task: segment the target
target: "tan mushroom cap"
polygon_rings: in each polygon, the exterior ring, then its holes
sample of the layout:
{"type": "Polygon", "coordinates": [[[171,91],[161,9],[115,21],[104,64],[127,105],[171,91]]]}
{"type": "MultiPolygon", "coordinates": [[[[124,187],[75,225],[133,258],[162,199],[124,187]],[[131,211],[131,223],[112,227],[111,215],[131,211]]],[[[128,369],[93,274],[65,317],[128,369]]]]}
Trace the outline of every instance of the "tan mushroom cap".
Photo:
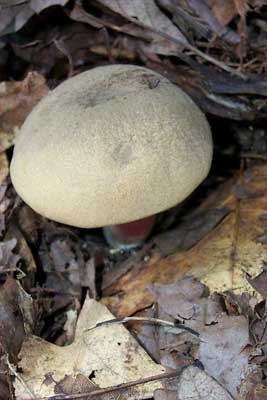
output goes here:
{"type": "Polygon", "coordinates": [[[165,210],[179,203],[191,193],[207,175],[210,167],[212,155],[212,142],[210,130],[205,116],[185,93],[162,76],[148,69],[131,65],[114,65],[95,68],[69,79],[48,94],[32,111],[23,125],[16,142],[11,167],[11,180],[22,199],[37,212],[53,220],[79,227],[98,227],[133,221],[165,210]]]}

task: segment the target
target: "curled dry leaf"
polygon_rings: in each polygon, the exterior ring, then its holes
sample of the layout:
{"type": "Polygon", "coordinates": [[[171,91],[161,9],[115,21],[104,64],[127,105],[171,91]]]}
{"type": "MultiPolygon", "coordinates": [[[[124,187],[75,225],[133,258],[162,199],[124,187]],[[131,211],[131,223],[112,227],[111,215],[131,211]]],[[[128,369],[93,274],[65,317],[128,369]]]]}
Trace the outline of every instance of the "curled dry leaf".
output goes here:
{"type": "MultiPolygon", "coordinates": [[[[36,72],[30,72],[23,81],[15,82],[0,82],[0,143],[3,132],[11,135],[9,142],[13,140],[16,129],[20,127],[31,110],[39,101],[43,97],[48,93],[48,88],[45,82],[45,78],[40,74],[36,72]]],[[[7,142],[6,135],[3,135],[3,145],[5,148],[7,142]]]]}
{"type": "MultiPolygon", "coordinates": [[[[66,347],[60,347],[33,336],[28,336],[25,340],[21,349],[19,366],[21,369],[19,373],[20,379],[16,378],[15,383],[16,398],[31,399],[29,391],[39,397],[46,397],[54,395],[59,382],[69,377],[70,382],[78,373],[85,378],[93,374],[92,382],[102,388],[108,387],[160,374],[165,371],[163,367],[156,364],[133,338],[124,326],[116,324],[104,324],[95,328],[96,323],[115,318],[102,304],[87,298],[82,309],[77,325],[74,343],[66,347]],[[47,379],[48,375],[52,379],[47,379]]],[[[141,395],[145,398],[152,397],[153,391],[163,386],[158,382],[151,382],[143,385],[139,385],[132,389],[127,399],[136,398],[141,395]]],[[[71,392],[73,395],[73,385],[71,385],[71,392]]],[[[67,389],[65,384],[65,395],[67,389]]]]}

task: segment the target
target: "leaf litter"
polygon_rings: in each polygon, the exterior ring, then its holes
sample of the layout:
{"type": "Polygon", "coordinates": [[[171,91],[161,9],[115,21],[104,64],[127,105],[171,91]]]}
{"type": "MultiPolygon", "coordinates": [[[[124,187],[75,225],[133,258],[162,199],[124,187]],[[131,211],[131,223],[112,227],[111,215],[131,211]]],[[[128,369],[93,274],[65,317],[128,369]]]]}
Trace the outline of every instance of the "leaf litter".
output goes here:
{"type": "MultiPolygon", "coordinates": [[[[93,382],[101,387],[110,387],[149,376],[159,375],[165,372],[164,368],[154,362],[123,326],[119,325],[104,325],[91,329],[97,322],[112,319],[112,314],[102,305],[91,299],[87,298],[80,314],[73,343],[66,347],[57,346],[34,336],[28,336],[21,349],[19,365],[23,372],[19,374],[20,378],[16,380],[15,387],[17,398],[30,399],[29,390],[37,397],[49,397],[56,393],[55,386],[60,382],[68,376],[75,379],[75,375],[80,374],[85,378],[94,375],[93,382]],[[45,379],[48,375],[52,378],[49,382],[45,379]]],[[[145,398],[151,397],[155,389],[161,387],[161,383],[149,383],[135,389],[135,393],[126,396],[122,394],[122,398],[134,398],[141,395],[145,398]]],[[[69,394],[65,388],[65,394],[69,394]]]]}
{"type": "Polygon", "coordinates": [[[51,398],[89,398],[94,391],[99,398],[109,398],[111,389],[121,398],[152,397],[155,389],[154,398],[176,400],[229,399],[262,400],[266,398],[267,355],[266,344],[266,185],[265,130],[259,127],[230,122],[228,126],[238,140],[238,146],[243,150],[241,168],[227,169],[229,179],[217,175],[217,184],[208,182],[209,196],[199,197],[200,201],[167,211],[144,248],[131,254],[115,254],[110,252],[99,233],[90,233],[48,221],[30,210],[16,195],[9,181],[9,160],[15,138],[23,121],[36,103],[61,81],[86,69],[99,65],[130,62],[144,65],[162,73],[185,90],[206,113],[238,121],[259,120],[266,116],[265,53],[266,26],[263,1],[201,0],[180,1],[162,0],[145,2],[120,0],[85,2],[47,1],[0,2],[1,33],[0,50],[0,225],[1,294],[0,332],[1,352],[0,397],[13,399],[14,381],[17,399],[47,396],[51,398]],[[122,317],[133,316],[127,323],[127,331],[122,325],[122,317]],[[114,321],[87,330],[102,320],[114,321]],[[143,347],[135,341],[132,336],[136,336],[143,347]],[[122,382],[126,387],[115,387],[122,382]],[[107,305],[113,316],[103,305],[107,305]]]}

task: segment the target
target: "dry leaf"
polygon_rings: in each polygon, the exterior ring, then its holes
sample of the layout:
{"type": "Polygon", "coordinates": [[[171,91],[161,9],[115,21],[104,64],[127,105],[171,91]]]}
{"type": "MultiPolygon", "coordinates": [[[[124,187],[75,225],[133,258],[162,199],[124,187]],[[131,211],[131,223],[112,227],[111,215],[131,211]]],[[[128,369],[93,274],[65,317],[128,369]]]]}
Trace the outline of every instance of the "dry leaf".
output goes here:
{"type": "Polygon", "coordinates": [[[54,5],[59,5],[63,6],[69,1],[67,0],[10,0],[7,1],[3,0],[0,2],[1,22],[0,36],[15,32],[22,28],[31,17],[36,13],[40,13],[44,9],[54,5]]]}
{"type": "Polygon", "coordinates": [[[213,0],[215,1],[211,1],[212,5],[212,11],[217,20],[219,21],[222,26],[227,26],[236,15],[237,11],[233,0],[213,0]]]}
{"type": "Polygon", "coordinates": [[[186,275],[192,275],[207,285],[211,292],[215,291],[222,292],[233,289],[237,294],[246,291],[252,293],[253,289],[247,281],[247,273],[252,277],[257,275],[267,261],[267,245],[260,240],[266,229],[266,208],[267,194],[266,190],[267,166],[263,165],[246,171],[234,184],[231,180],[229,186],[218,191],[217,200],[213,194],[208,202],[210,207],[218,208],[227,207],[231,212],[212,230],[198,243],[190,250],[186,252],[177,252],[172,256],[164,258],[155,253],[149,260],[141,262],[104,291],[106,295],[118,293],[121,295],[115,295],[103,300],[113,311],[118,316],[130,315],[141,309],[143,309],[153,302],[152,296],[147,289],[148,284],[152,282],[165,283],[175,282],[186,275]]]}
{"type": "Polygon", "coordinates": [[[249,365],[249,356],[251,351],[248,326],[248,322],[244,316],[232,316],[222,315],[216,324],[204,328],[200,336],[199,359],[203,365],[207,373],[214,378],[235,398],[238,393],[238,389],[242,382],[252,371],[257,369],[256,365],[249,365]]]}
{"type": "Polygon", "coordinates": [[[5,240],[6,239],[16,238],[12,240],[16,240],[16,249],[19,254],[19,258],[21,258],[25,264],[24,271],[27,273],[28,277],[35,274],[36,272],[36,266],[34,258],[30,249],[22,233],[17,226],[17,225],[12,222],[10,222],[8,229],[5,236],[5,240]]]}
{"type": "MultiPolygon", "coordinates": [[[[173,54],[177,54],[177,47],[183,48],[187,44],[187,40],[180,30],[172,22],[160,9],[156,4],[154,0],[149,0],[145,1],[139,0],[99,0],[98,3],[100,3],[122,16],[138,26],[141,24],[142,28],[146,28],[151,29],[152,34],[152,44],[148,46],[149,51],[167,55],[173,54]],[[166,40],[161,36],[156,35],[157,32],[161,32],[167,36],[166,40]],[[173,38],[174,42],[169,41],[169,37],[173,38]]],[[[131,33],[129,29],[127,33],[131,33]]]]}
{"type": "MultiPolygon", "coordinates": [[[[28,336],[21,349],[19,366],[23,372],[19,372],[20,379],[15,380],[16,398],[31,399],[30,391],[38,397],[46,397],[55,395],[55,386],[67,376],[74,377],[80,374],[87,377],[94,373],[93,383],[102,387],[112,386],[159,374],[165,371],[163,367],[154,363],[148,355],[133,338],[124,326],[116,324],[104,324],[94,329],[96,323],[115,318],[103,305],[91,299],[87,298],[80,314],[76,330],[75,342],[66,347],[60,347],[33,336],[28,336]],[[47,380],[48,375],[51,379],[47,380]]],[[[143,385],[138,385],[126,399],[136,398],[142,394],[143,398],[151,397],[155,389],[162,387],[160,382],[153,382],[143,385]]]]}
{"type": "Polygon", "coordinates": [[[46,86],[45,79],[42,75],[36,72],[30,72],[22,82],[0,82],[0,139],[3,133],[11,133],[10,141],[13,141],[12,133],[16,132],[16,129],[20,127],[29,113],[42,97],[44,97],[48,92],[48,87],[46,86]]]}
{"type": "Polygon", "coordinates": [[[23,316],[22,309],[22,303],[20,304],[21,299],[19,294],[22,289],[20,285],[12,278],[8,278],[4,285],[0,289],[0,304],[1,308],[0,317],[0,340],[1,344],[0,353],[0,358],[4,353],[8,354],[11,362],[14,362],[17,358],[18,353],[20,350],[25,333],[23,316]]]}
{"type": "Polygon", "coordinates": [[[18,262],[20,258],[20,256],[13,253],[14,248],[16,247],[17,241],[14,237],[13,239],[7,241],[1,242],[0,243],[0,272],[12,271],[16,271],[16,267],[18,262]]]}
{"type": "Polygon", "coordinates": [[[6,179],[9,173],[9,164],[6,153],[2,152],[1,154],[0,152],[0,185],[2,185],[6,179]]]}
{"type": "Polygon", "coordinates": [[[225,305],[222,297],[217,294],[208,297],[208,292],[204,285],[199,283],[193,278],[187,277],[175,284],[163,285],[155,284],[150,290],[154,294],[158,319],[162,320],[181,321],[184,328],[188,328],[199,334],[199,339],[190,332],[181,330],[179,336],[177,331],[172,333],[170,327],[156,327],[154,332],[150,332],[151,337],[157,341],[158,349],[157,350],[160,354],[160,363],[166,367],[178,369],[192,363],[195,358],[199,360],[208,374],[215,379],[235,398],[238,392],[239,387],[251,372],[257,370],[256,363],[250,364],[252,349],[249,334],[249,324],[245,316],[237,315],[226,315],[225,310],[225,305]],[[188,351],[183,351],[183,343],[188,343],[188,351]]]}
{"type": "Polygon", "coordinates": [[[0,130],[0,153],[4,152],[4,151],[13,146],[12,145],[14,144],[15,132],[11,133],[3,132],[5,131],[0,130]]]}
{"type": "Polygon", "coordinates": [[[267,272],[265,267],[264,270],[258,275],[254,278],[252,279],[249,277],[247,277],[247,279],[250,284],[262,297],[266,299],[267,297],[267,272]]]}
{"type": "Polygon", "coordinates": [[[177,400],[233,400],[233,397],[222,387],[204,371],[203,371],[196,367],[190,366],[184,370],[180,378],[180,381],[178,385],[177,396],[177,400]]]}

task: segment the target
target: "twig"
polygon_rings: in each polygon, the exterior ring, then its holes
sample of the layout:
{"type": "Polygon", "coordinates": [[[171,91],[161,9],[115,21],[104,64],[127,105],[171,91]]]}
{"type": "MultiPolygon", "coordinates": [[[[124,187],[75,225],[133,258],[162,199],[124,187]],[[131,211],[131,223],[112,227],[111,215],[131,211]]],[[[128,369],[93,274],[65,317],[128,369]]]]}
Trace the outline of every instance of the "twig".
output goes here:
{"type": "Polygon", "coordinates": [[[179,329],[184,330],[198,337],[199,337],[199,333],[192,329],[192,328],[184,326],[183,324],[176,322],[172,322],[156,318],[136,317],[126,317],[122,319],[116,319],[116,318],[96,323],[96,325],[86,330],[87,331],[89,331],[106,324],[116,323],[120,324],[121,323],[126,323],[130,321],[134,321],[151,322],[160,325],[164,325],[179,329]]]}
{"type": "MultiPolygon", "coordinates": [[[[241,199],[238,198],[238,196],[235,196],[235,205],[234,212],[235,218],[233,230],[233,238],[231,246],[230,259],[231,284],[231,285],[233,289],[234,283],[234,274],[236,266],[236,264],[238,256],[238,243],[240,235],[240,231],[241,211],[241,199]]],[[[241,164],[239,174],[239,181],[243,181],[244,165],[244,160],[241,160],[241,164]]]]}
{"type": "MultiPolygon", "coordinates": [[[[94,396],[110,393],[120,390],[131,388],[131,387],[159,380],[164,379],[172,378],[180,375],[181,371],[178,371],[173,371],[140,379],[126,383],[117,385],[110,387],[97,389],[93,391],[76,394],[64,395],[66,394],[60,394],[50,397],[49,396],[49,400],[74,400],[84,398],[90,398],[94,396]]],[[[42,400],[41,398],[37,400],[42,400]]]]}
{"type": "Polygon", "coordinates": [[[140,26],[144,29],[149,30],[154,33],[159,35],[172,42],[178,44],[176,45],[182,46],[186,49],[191,51],[196,55],[213,64],[226,71],[227,72],[237,76],[245,80],[248,80],[248,77],[243,73],[226,65],[226,64],[222,62],[203,52],[192,45],[186,40],[187,41],[180,41],[177,39],[164,32],[158,30],[152,27],[146,25],[135,19],[128,16],[129,15],[124,15],[124,17],[136,25],[140,26]]]}
{"type": "Polygon", "coordinates": [[[36,400],[37,398],[30,388],[28,386],[17,372],[10,362],[8,356],[6,356],[6,363],[8,367],[11,372],[18,380],[21,384],[26,390],[30,395],[32,399],[36,400]]]}
{"type": "MultiPolygon", "coordinates": [[[[180,47],[182,46],[185,49],[193,52],[193,54],[197,55],[203,59],[233,75],[240,77],[244,80],[248,80],[248,77],[243,73],[226,65],[226,64],[201,51],[189,43],[185,37],[183,41],[177,39],[164,32],[160,31],[137,20],[124,13],[121,9],[120,13],[123,17],[131,22],[136,25],[142,28],[146,31],[150,31],[176,44],[180,47]]],[[[124,28],[116,25],[104,20],[100,20],[94,16],[90,15],[90,19],[92,16],[97,22],[101,22],[103,25],[107,26],[116,31],[120,32],[124,32],[124,28]]],[[[183,56],[181,51],[179,55],[181,57],[183,56]]],[[[126,30],[125,34],[126,33],[130,34],[126,30]]],[[[146,40],[145,37],[141,39],[146,40]]],[[[80,13],[81,11],[80,7],[79,9],[80,13]]]]}
{"type": "Polygon", "coordinates": [[[267,161],[267,155],[265,154],[261,154],[246,152],[242,152],[241,154],[241,158],[260,159],[259,160],[267,161]]]}
{"type": "Polygon", "coordinates": [[[20,279],[24,278],[26,275],[19,267],[5,268],[4,266],[0,266],[0,274],[3,274],[9,272],[19,272],[21,275],[22,276],[18,279],[20,279]]]}
{"type": "Polygon", "coordinates": [[[73,74],[73,62],[72,57],[66,46],[65,46],[63,41],[62,39],[60,40],[54,39],[53,42],[55,46],[67,59],[69,64],[69,68],[68,77],[71,77],[73,74]]]}

